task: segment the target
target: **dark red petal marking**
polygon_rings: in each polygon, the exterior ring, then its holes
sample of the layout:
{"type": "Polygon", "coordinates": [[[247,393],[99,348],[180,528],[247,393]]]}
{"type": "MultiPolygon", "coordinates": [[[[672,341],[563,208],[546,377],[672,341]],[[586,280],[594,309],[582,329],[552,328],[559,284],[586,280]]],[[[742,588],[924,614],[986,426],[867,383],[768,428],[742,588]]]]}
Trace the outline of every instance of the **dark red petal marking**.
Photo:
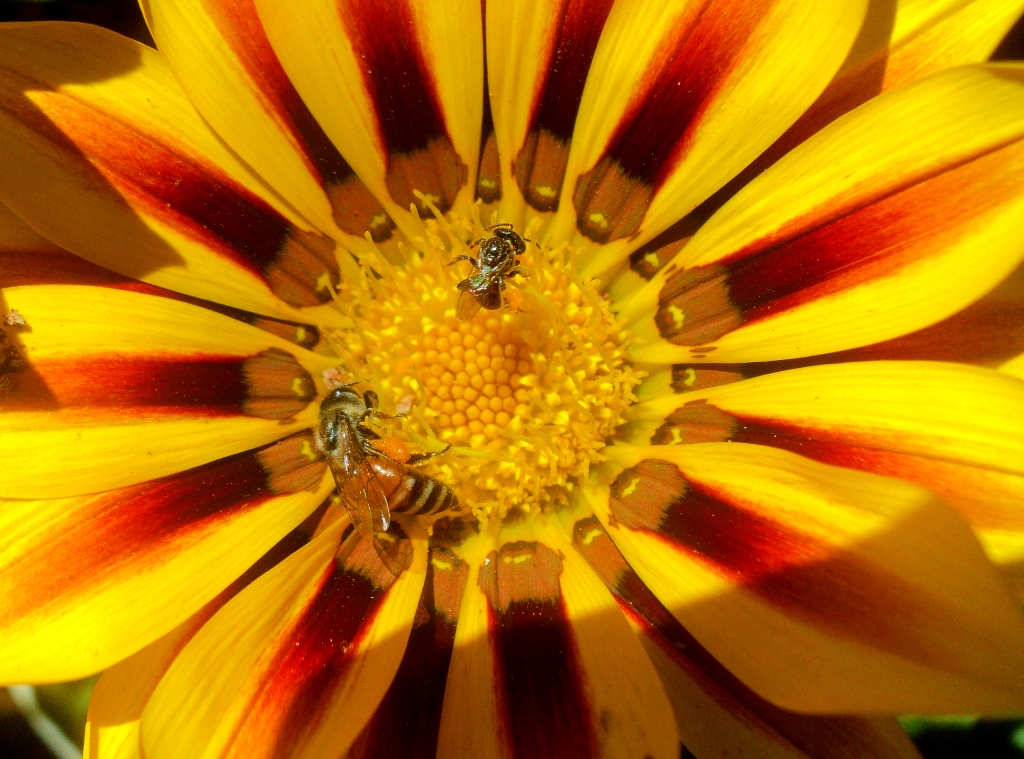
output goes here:
{"type": "Polygon", "coordinates": [[[735,382],[744,379],[748,375],[738,371],[744,367],[729,365],[722,365],[711,368],[705,368],[705,365],[692,366],[684,365],[672,365],[671,387],[678,393],[688,392],[735,382]]]}
{"type": "Polygon", "coordinates": [[[373,717],[348,753],[348,759],[431,759],[435,757],[448,669],[452,653],[460,607],[468,576],[468,565],[446,548],[433,546],[430,551],[427,574],[418,612],[401,665],[386,695],[373,717]]]}
{"type": "Polygon", "coordinates": [[[816,734],[825,731],[846,733],[855,727],[853,718],[808,716],[782,710],[758,696],[730,672],[672,615],[643,582],[621,554],[599,521],[593,516],[575,523],[573,543],[610,590],[625,613],[685,672],[697,681],[705,692],[737,717],[761,721],[813,756],[830,755],[816,750],[812,742],[816,734]]]}
{"type": "Polygon", "coordinates": [[[82,498],[85,503],[60,523],[61,529],[23,551],[7,570],[33,576],[33,583],[10,587],[0,600],[3,618],[14,618],[115,580],[126,571],[133,574],[156,567],[177,551],[226,522],[255,509],[279,493],[298,492],[284,488],[321,480],[326,467],[318,458],[311,460],[294,455],[302,440],[313,441],[305,432],[263,448],[231,456],[181,473],[137,485],[82,498]],[[319,471],[319,476],[294,477],[290,483],[283,482],[279,473],[290,466],[295,472],[301,469],[319,471]],[[55,567],[53,572],[30,571],[29,567],[55,567]]]}
{"type": "Polygon", "coordinates": [[[584,88],[596,48],[613,0],[563,0],[553,14],[558,18],[557,28],[551,32],[551,48],[544,53],[547,59],[544,76],[537,87],[526,138],[513,163],[513,173],[526,202],[539,211],[552,211],[557,209],[575,123],[584,88]]]}
{"type": "Polygon", "coordinates": [[[560,590],[561,558],[547,546],[534,542],[516,542],[504,545],[490,556],[480,571],[479,584],[489,602],[490,636],[495,658],[495,684],[504,737],[516,758],[586,759],[598,754],[589,701],[583,687],[583,670],[579,661],[573,629],[560,590]]]}
{"type": "Polygon", "coordinates": [[[622,472],[611,486],[610,511],[617,521],[632,529],[647,531],[718,573],[762,597],[768,603],[815,626],[918,662],[948,661],[957,658],[951,651],[937,651],[937,642],[920,631],[946,625],[950,631],[949,640],[955,641],[960,623],[951,616],[942,620],[918,601],[919,592],[899,578],[872,567],[859,558],[757,512],[755,506],[741,503],[736,497],[688,480],[674,463],[651,458],[622,472]]]}
{"type": "Polygon", "coordinates": [[[246,742],[272,740],[273,746],[264,756],[282,759],[291,758],[315,730],[348,672],[371,625],[386,598],[389,584],[381,585],[365,571],[390,576],[364,541],[352,532],[343,544],[338,558],[331,561],[321,573],[306,605],[276,638],[277,648],[265,671],[266,679],[244,712],[245,716],[237,727],[233,744],[235,754],[244,755],[246,742]]]}
{"type": "Polygon", "coordinates": [[[368,94],[374,105],[380,137],[387,151],[386,186],[395,202],[406,208],[414,202],[423,214],[430,212],[413,193],[415,189],[433,197],[435,204],[443,214],[450,209],[459,190],[467,181],[468,169],[452,145],[434,79],[418,37],[414,14],[409,0],[336,0],[339,15],[350,39],[368,94]]]}
{"type": "Polygon", "coordinates": [[[90,409],[119,409],[137,419],[141,416],[180,415],[215,417],[246,415],[274,419],[287,419],[300,411],[315,397],[315,386],[309,374],[285,351],[274,348],[251,357],[205,355],[192,358],[160,355],[123,357],[81,354],[69,359],[48,359],[33,361],[15,376],[14,392],[5,401],[5,409],[23,411],[53,410],[61,408],[90,409]]]}
{"type": "Polygon", "coordinates": [[[944,172],[870,204],[854,210],[798,236],[783,228],[773,239],[763,239],[717,263],[683,270],[668,279],[660,295],[656,320],[663,337],[678,345],[697,345],[714,340],[742,324],[760,320],[877,279],[889,277],[905,267],[936,254],[970,232],[984,217],[1021,189],[1022,178],[1004,170],[1007,163],[1019,161],[1024,152],[1024,144],[1016,143],[944,172]],[[673,309],[683,317],[674,319],[673,309]]]}
{"type": "Polygon", "coordinates": [[[0,250],[0,289],[28,285],[52,285],[57,284],[101,286],[159,296],[188,303],[220,313],[252,325],[306,348],[311,348],[319,342],[319,330],[313,326],[264,317],[250,312],[199,299],[139,281],[104,268],[61,249],[55,248],[44,250],[0,250]]]}
{"type": "MultiPolygon", "coordinates": [[[[284,300],[295,306],[317,305],[331,298],[324,280],[337,281],[338,272],[333,243],[317,234],[298,229],[263,200],[186,146],[173,143],[168,136],[147,132],[145,125],[122,120],[64,98],[61,111],[53,110],[46,118],[22,96],[7,98],[1,103],[6,111],[49,142],[55,152],[66,155],[68,164],[83,172],[99,172],[89,180],[110,186],[134,204],[133,215],[141,211],[260,277],[284,300]]],[[[166,261],[140,261],[138,271],[128,272],[141,278],[154,265],[180,263],[170,251],[166,261]]],[[[27,90],[46,88],[43,84],[26,79],[21,84],[27,90]]],[[[151,234],[140,224],[139,234],[151,234]]]]}
{"type": "Polygon", "coordinates": [[[744,59],[753,32],[775,4],[774,0],[730,0],[705,4],[692,23],[681,23],[669,32],[661,48],[667,52],[653,61],[644,80],[612,135],[599,162],[579,178],[573,193],[579,231],[600,243],[633,235],[639,228],[654,193],[684,157],[706,109],[735,66],[744,59]]]}
{"type": "Polygon", "coordinates": [[[301,147],[309,169],[318,177],[332,203],[335,221],[343,231],[361,237],[369,230],[375,242],[389,238],[395,225],[383,208],[361,181],[337,150],[308,109],[289,79],[272,48],[261,23],[253,0],[238,0],[228,3],[217,0],[206,0],[205,5],[207,11],[215,21],[224,41],[229,45],[256,86],[265,103],[274,110],[275,116],[301,147]]]}
{"type": "Polygon", "coordinates": [[[734,418],[702,400],[687,403],[670,413],[652,437],[650,442],[655,445],[672,445],[711,442],[722,442],[733,439],[737,426],[734,418]]]}
{"type": "Polygon", "coordinates": [[[631,269],[640,276],[648,281],[653,278],[655,274],[667,265],[686,244],[699,228],[700,224],[693,224],[690,217],[686,217],[632,253],[629,258],[631,269]]]}

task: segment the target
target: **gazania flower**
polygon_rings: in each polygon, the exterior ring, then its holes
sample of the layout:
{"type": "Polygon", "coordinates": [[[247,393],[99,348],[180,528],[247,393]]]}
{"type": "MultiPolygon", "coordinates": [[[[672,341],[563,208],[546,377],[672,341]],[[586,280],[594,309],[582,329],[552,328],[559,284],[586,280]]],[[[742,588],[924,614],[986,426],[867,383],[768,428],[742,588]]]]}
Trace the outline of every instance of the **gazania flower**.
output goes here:
{"type": "Polygon", "coordinates": [[[292,0],[145,0],[159,53],[95,28],[70,24],[5,25],[0,32],[0,252],[5,315],[0,488],[0,671],[4,682],[62,681],[106,669],[94,694],[86,749],[92,757],[678,757],[680,741],[698,756],[914,755],[895,722],[872,715],[908,712],[1006,712],[1024,708],[1024,625],[1006,584],[1024,555],[1024,395],[1021,326],[1024,193],[1024,68],[983,62],[1021,9],[1008,2],[899,3],[888,13],[860,0],[766,0],[448,3],[292,0]],[[390,530],[364,540],[369,502],[333,495],[357,474],[329,469],[331,444],[316,433],[321,399],[349,382],[385,415],[332,423],[379,434],[377,451],[350,443],[369,465],[433,453],[403,485],[375,477],[392,500],[390,530]],[[481,311],[456,306],[479,244],[498,233],[525,237],[516,275],[477,280],[481,311]],[[458,498],[454,509],[415,514],[443,484],[458,498]]]}

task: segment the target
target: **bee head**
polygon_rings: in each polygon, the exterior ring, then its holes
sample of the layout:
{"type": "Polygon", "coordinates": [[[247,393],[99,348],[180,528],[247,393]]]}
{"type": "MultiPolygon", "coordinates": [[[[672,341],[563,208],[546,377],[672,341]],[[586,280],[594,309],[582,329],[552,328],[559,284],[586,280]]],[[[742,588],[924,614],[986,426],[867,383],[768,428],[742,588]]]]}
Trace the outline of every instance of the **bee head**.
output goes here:
{"type": "Polygon", "coordinates": [[[322,445],[329,450],[336,446],[338,434],[338,426],[343,418],[353,427],[357,426],[361,420],[367,408],[362,396],[348,387],[339,387],[328,393],[321,403],[319,415],[319,437],[322,445]]]}
{"type": "Polygon", "coordinates": [[[510,245],[517,255],[522,253],[526,250],[524,239],[511,228],[501,227],[493,229],[495,237],[510,245]]]}

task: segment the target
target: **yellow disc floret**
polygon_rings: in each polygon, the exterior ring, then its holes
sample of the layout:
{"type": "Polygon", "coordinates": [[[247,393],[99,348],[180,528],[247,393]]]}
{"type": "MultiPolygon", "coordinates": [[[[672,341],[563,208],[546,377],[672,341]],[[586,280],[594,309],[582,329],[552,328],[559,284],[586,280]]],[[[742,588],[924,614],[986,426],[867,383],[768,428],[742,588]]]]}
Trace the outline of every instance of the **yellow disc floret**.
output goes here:
{"type": "Polygon", "coordinates": [[[481,311],[464,323],[456,320],[457,283],[472,273],[470,264],[447,265],[458,254],[473,255],[464,242],[486,235],[478,223],[431,221],[426,223],[412,250],[400,245],[390,261],[381,253],[343,262],[344,277],[335,303],[351,319],[351,327],[329,335],[347,378],[366,382],[378,392],[384,412],[408,412],[401,422],[393,423],[387,434],[406,440],[412,450],[437,450],[450,443],[452,450],[424,465],[425,472],[453,486],[463,506],[482,519],[502,516],[513,506],[529,511],[565,502],[565,493],[599,460],[606,438],[624,421],[623,412],[635,399],[632,391],[642,377],[626,361],[627,333],[616,323],[605,300],[590,283],[575,276],[572,247],[564,244],[552,250],[529,244],[520,264],[527,275],[506,280],[505,309],[481,311]]]}

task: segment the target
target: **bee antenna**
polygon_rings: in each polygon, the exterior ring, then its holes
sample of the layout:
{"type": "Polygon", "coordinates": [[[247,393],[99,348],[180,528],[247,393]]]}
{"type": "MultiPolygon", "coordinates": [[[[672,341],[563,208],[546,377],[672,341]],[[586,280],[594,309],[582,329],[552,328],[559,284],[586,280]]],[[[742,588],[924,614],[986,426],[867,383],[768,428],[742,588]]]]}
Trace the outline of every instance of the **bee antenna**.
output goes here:
{"type": "Polygon", "coordinates": [[[498,223],[485,227],[485,231],[500,227],[507,227],[512,228],[514,224],[506,222],[498,223]]]}

